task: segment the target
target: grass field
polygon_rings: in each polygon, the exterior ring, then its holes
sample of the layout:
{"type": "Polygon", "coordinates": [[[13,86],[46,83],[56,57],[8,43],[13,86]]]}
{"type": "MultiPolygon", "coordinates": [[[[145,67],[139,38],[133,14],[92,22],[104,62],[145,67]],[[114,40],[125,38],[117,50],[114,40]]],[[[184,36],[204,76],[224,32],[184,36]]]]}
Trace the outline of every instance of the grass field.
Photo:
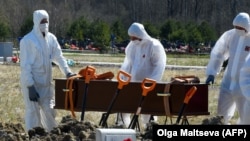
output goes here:
{"type": "MultiPolygon", "coordinates": [[[[194,54],[187,55],[183,54],[168,54],[167,57],[167,62],[165,62],[169,65],[179,65],[198,66],[206,66],[208,62],[209,56],[210,55],[194,54]]],[[[123,60],[125,55],[123,54],[80,54],[79,56],[79,53],[65,53],[65,57],[72,59],[76,61],[80,61],[95,62],[106,62],[121,63],[123,60]]]]}
{"type": "MultiPolygon", "coordinates": [[[[0,121],[5,122],[9,122],[13,123],[20,122],[24,125],[24,105],[20,88],[19,75],[20,77],[20,69],[19,64],[0,64],[0,81],[1,79],[0,88],[0,121]]],[[[65,54],[65,58],[81,61],[106,62],[122,62],[125,55],[80,55],[72,54],[74,55],[65,54]]],[[[188,69],[190,70],[165,70],[165,72],[162,81],[168,82],[173,77],[176,75],[197,75],[200,79],[201,83],[205,83],[205,70],[188,69]]],[[[203,58],[203,57],[198,58],[188,57],[183,58],[179,57],[175,58],[173,54],[173,57],[168,57],[168,64],[175,65],[197,65],[199,64],[205,66],[208,60],[208,57],[203,58]]],[[[209,108],[210,116],[216,116],[217,101],[218,95],[218,90],[222,74],[221,74],[216,78],[214,87],[209,86],[209,108]]],[[[102,113],[94,112],[87,112],[85,115],[85,120],[89,120],[98,124],[102,113]],[[96,118],[98,120],[92,120],[96,118]]],[[[119,70],[119,67],[96,67],[96,72],[99,73],[111,71],[115,74],[117,74],[119,70]]],[[[205,116],[199,116],[195,117],[191,117],[188,119],[190,124],[200,124],[203,119],[209,117],[205,116]]],[[[53,67],[53,78],[60,78],[65,77],[60,71],[58,67],[53,67]]],[[[58,113],[57,120],[60,121],[62,117],[70,114],[70,111],[61,110],[57,110],[58,113]]],[[[73,72],[77,73],[81,68],[86,66],[79,65],[70,68],[74,71],[73,72]]],[[[114,121],[115,123],[115,118],[112,114],[109,119],[110,123],[114,121]]],[[[159,117],[159,123],[164,123],[165,117],[159,117]]],[[[80,117],[80,113],[77,113],[77,117],[80,117]]],[[[233,123],[235,120],[233,118],[233,123]]],[[[172,120],[175,121],[175,119],[172,120]]]]}

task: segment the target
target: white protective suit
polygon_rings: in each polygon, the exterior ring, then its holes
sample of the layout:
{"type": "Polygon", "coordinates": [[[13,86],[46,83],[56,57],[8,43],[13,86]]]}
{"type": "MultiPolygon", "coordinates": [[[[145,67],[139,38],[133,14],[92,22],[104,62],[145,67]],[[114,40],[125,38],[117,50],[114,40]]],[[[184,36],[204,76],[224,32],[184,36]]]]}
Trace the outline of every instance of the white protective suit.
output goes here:
{"type": "MultiPolygon", "coordinates": [[[[135,43],[132,41],[128,44],[125,50],[125,54],[126,54],[124,61],[120,69],[130,74],[131,76],[131,82],[142,82],[145,78],[149,78],[154,80],[159,81],[162,79],[163,73],[164,73],[167,60],[166,54],[164,49],[161,43],[156,39],[150,37],[145,30],[143,25],[138,23],[133,23],[128,30],[129,37],[130,36],[134,36],[138,38],[142,39],[142,41],[138,41],[138,43],[135,43]]],[[[128,128],[129,125],[131,120],[130,118],[130,114],[125,114],[125,112],[122,116],[124,123],[128,128]]],[[[149,122],[150,116],[151,115],[141,115],[142,122],[145,127],[145,124],[149,122]]],[[[118,118],[118,124],[122,124],[120,116],[118,118]]]]}
{"type": "MultiPolygon", "coordinates": [[[[250,53],[246,58],[245,64],[243,66],[240,71],[240,84],[241,90],[246,99],[246,102],[244,106],[244,115],[242,120],[242,124],[246,124],[249,125],[250,123],[250,111],[249,113],[250,107],[250,53]]],[[[250,52],[250,43],[247,47],[249,50],[250,52]]]]}
{"type": "MultiPolygon", "coordinates": [[[[249,52],[246,48],[246,46],[250,46],[250,39],[249,34],[240,35],[238,29],[232,29],[225,32],[218,40],[213,48],[211,53],[210,58],[206,71],[206,75],[211,75],[216,76],[219,72],[221,68],[223,61],[229,58],[227,67],[224,73],[221,84],[218,102],[218,110],[217,108],[218,115],[223,116],[225,121],[225,124],[229,124],[229,120],[233,117],[236,109],[238,110],[239,116],[237,124],[243,124],[242,120],[244,113],[243,107],[246,100],[245,99],[240,88],[239,81],[240,69],[243,65],[245,59],[249,52]]],[[[249,33],[249,23],[250,21],[248,13],[239,13],[233,20],[233,26],[239,26],[245,28],[249,33]]]]}
{"type": "Polygon", "coordinates": [[[54,86],[52,83],[52,61],[59,65],[60,70],[65,74],[71,73],[71,71],[67,64],[65,59],[62,54],[62,52],[56,37],[51,33],[47,32],[44,38],[41,32],[39,27],[41,20],[45,18],[49,21],[49,16],[47,12],[43,10],[38,10],[33,13],[33,19],[34,25],[32,31],[23,37],[20,42],[20,58],[21,74],[20,78],[21,84],[21,89],[23,94],[25,105],[25,119],[26,131],[38,126],[42,127],[48,131],[57,125],[55,118],[56,114],[53,108],[54,104],[54,86]],[[40,97],[37,102],[30,101],[29,96],[29,92],[27,87],[34,85],[40,97]]]}

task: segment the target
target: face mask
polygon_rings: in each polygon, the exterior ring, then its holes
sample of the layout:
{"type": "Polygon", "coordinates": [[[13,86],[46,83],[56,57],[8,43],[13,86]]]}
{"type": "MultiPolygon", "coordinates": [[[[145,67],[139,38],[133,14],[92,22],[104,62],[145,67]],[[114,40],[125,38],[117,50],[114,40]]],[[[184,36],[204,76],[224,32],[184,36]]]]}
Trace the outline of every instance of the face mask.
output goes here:
{"type": "Polygon", "coordinates": [[[47,33],[48,31],[48,23],[42,23],[44,24],[40,24],[39,27],[41,31],[42,32],[43,32],[47,33]]]}
{"type": "Polygon", "coordinates": [[[236,33],[240,36],[244,36],[248,33],[244,31],[246,30],[240,30],[236,29],[236,33]]]}

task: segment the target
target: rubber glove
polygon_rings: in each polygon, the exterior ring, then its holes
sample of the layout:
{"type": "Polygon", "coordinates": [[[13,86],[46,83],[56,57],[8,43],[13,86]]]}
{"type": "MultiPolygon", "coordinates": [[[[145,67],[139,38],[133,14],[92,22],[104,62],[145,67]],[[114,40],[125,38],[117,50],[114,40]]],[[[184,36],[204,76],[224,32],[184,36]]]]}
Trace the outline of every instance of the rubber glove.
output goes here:
{"type": "Polygon", "coordinates": [[[76,75],[77,74],[72,73],[68,73],[66,76],[66,78],[69,78],[76,75]]]}
{"type": "Polygon", "coordinates": [[[206,84],[210,84],[211,81],[211,84],[214,84],[214,76],[213,75],[209,75],[206,80],[206,84]]]}
{"type": "Polygon", "coordinates": [[[37,102],[39,98],[39,95],[36,90],[33,84],[32,86],[28,87],[29,93],[29,98],[32,102],[33,101],[37,102]]]}

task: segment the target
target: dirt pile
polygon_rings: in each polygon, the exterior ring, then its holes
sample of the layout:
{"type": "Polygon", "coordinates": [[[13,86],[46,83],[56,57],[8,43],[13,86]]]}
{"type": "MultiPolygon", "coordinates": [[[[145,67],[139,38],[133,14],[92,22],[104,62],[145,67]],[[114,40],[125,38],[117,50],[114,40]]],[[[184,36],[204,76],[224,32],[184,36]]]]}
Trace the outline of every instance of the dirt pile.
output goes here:
{"type": "Polygon", "coordinates": [[[24,129],[20,123],[15,124],[9,123],[0,123],[0,140],[3,141],[24,141],[29,140],[29,136],[26,134],[24,129]]]}
{"type": "MultiPolygon", "coordinates": [[[[34,128],[27,133],[26,134],[24,129],[20,123],[16,124],[2,123],[0,123],[0,141],[95,141],[95,137],[96,129],[100,127],[90,122],[81,122],[69,116],[65,116],[67,117],[63,117],[60,124],[50,132],[46,132],[44,128],[38,127],[34,128]]],[[[149,124],[148,124],[147,128],[141,133],[137,133],[137,139],[140,140],[148,141],[152,140],[153,136],[152,133],[153,125],[158,124],[153,122],[149,124]]],[[[222,125],[223,123],[223,118],[221,117],[214,117],[203,120],[202,124],[205,125],[222,125]]],[[[124,128],[124,126],[114,126],[110,128],[124,128]]]]}
{"type": "MultiPolygon", "coordinates": [[[[94,123],[88,122],[81,122],[69,116],[67,116],[62,118],[61,123],[55,128],[49,132],[46,132],[44,128],[38,127],[33,128],[33,129],[28,131],[28,133],[25,133],[25,131],[21,124],[14,124],[0,123],[0,141],[95,141],[95,136],[96,130],[99,126],[92,124],[94,123]]],[[[146,134],[142,135],[143,134],[138,133],[137,137],[138,139],[151,137],[151,134],[147,135],[146,134]]],[[[112,128],[125,128],[122,126],[116,126],[118,127],[113,126],[112,128]]]]}

